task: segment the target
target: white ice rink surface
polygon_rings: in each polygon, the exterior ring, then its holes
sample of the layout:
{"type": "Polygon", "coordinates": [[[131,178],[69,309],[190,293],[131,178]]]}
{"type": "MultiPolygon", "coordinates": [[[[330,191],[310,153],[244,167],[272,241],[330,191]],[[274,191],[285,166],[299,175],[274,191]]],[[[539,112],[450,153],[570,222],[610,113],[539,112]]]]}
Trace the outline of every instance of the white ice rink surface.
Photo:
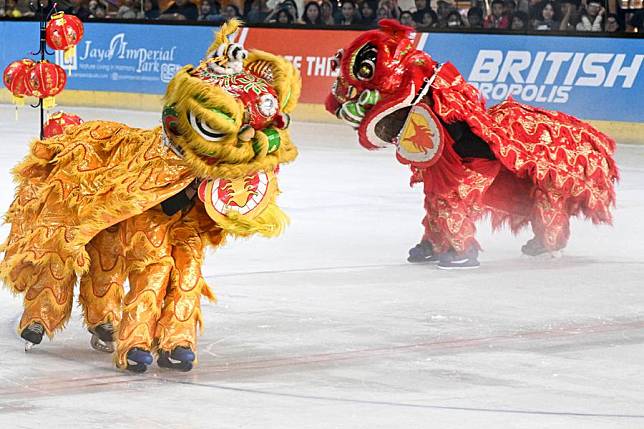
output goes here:
{"type": "MultiPolygon", "coordinates": [[[[493,234],[485,222],[480,225],[479,239],[484,248],[479,271],[443,272],[434,267],[405,264],[407,250],[421,238],[422,191],[408,188],[409,175],[390,152],[368,152],[359,147],[353,132],[344,126],[295,123],[292,132],[301,154],[294,164],[281,168],[281,204],[293,221],[284,236],[274,239],[255,238],[235,241],[207,257],[204,271],[219,300],[217,305],[204,302],[205,333],[199,338],[199,364],[191,373],[174,373],[154,366],[143,376],[116,371],[109,356],[92,350],[77,307],[65,331],[26,354],[15,330],[21,311],[21,301],[3,289],[0,294],[0,428],[417,428],[644,428],[644,147],[620,145],[617,157],[622,174],[613,228],[574,220],[571,240],[561,260],[532,260],[520,255],[520,246],[531,236],[527,231],[516,238],[506,231],[493,234]]],[[[13,190],[9,169],[21,159],[37,129],[35,111],[22,110],[16,123],[12,106],[0,106],[1,143],[0,148],[0,208],[3,213],[11,202],[13,190]]],[[[148,128],[158,123],[158,114],[90,109],[68,109],[86,119],[113,119],[148,128]]]]}

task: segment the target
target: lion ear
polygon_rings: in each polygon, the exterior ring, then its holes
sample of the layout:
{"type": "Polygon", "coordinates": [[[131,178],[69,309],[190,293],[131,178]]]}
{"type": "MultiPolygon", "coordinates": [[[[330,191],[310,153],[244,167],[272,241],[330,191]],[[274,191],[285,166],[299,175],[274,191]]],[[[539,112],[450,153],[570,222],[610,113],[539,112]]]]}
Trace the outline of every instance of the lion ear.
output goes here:
{"type": "Polygon", "coordinates": [[[392,19],[384,19],[379,22],[379,26],[380,30],[390,35],[395,39],[399,40],[404,38],[408,38],[409,36],[414,30],[412,27],[405,26],[401,24],[396,20],[392,19]]]}
{"type": "Polygon", "coordinates": [[[228,37],[236,32],[243,25],[243,21],[236,18],[232,18],[226,22],[221,25],[221,26],[215,35],[215,39],[208,49],[206,55],[207,57],[215,53],[218,47],[229,42],[228,37]]]}
{"type": "Polygon", "coordinates": [[[291,62],[279,56],[255,49],[249,50],[249,54],[244,63],[244,69],[265,80],[274,87],[278,95],[280,108],[285,113],[292,113],[299,98],[301,90],[301,79],[300,72],[295,68],[291,62]]]}

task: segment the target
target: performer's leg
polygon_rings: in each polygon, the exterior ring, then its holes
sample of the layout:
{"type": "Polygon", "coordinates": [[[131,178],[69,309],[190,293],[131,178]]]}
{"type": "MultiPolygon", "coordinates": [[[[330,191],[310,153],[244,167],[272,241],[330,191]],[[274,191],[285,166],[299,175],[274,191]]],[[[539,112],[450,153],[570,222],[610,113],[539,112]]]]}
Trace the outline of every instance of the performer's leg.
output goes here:
{"type": "Polygon", "coordinates": [[[201,273],[201,268],[203,257],[203,245],[201,239],[194,229],[184,226],[180,226],[173,231],[174,243],[172,254],[175,263],[161,316],[156,327],[156,337],[158,341],[159,355],[158,365],[183,370],[190,370],[195,359],[197,327],[202,324],[200,304],[202,289],[207,288],[201,273]]]}
{"type": "Polygon", "coordinates": [[[433,245],[431,241],[431,230],[429,224],[428,216],[424,216],[422,223],[424,229],[424,233],[421,241],[409,250],[409,254],[407,261],[411,263],[426,263],[438,261],[438,256],[434,251],[433,245]]]}
{"type": "Polygon", "coordinates": [[[547,192],[537,188],[534,195],[534,205],[531,218],[531,224],[535,237],[529,241],[522,248],[522,253],[532,256],[550,252],[555,252],[562,249],[566,246],[570,234],[569,223],[569,216],[566,209],[566,199],[560,194],[556,192],[547,192]]]}
{"type": "Polygon", "coordinates": [[[481,210],[474,204],[468,205],[456,196],[449,198],[444,198],[433,195],[426,198],[427,222],[427,235],[433,245],[434,252],[438,253],[439,261],[439,268],[447,269],[466,268],[475,268],[480,265],[477,259],[480,246],[475,237],[476,231],[475,223],[481,215],[481,210]]]}
{"type": "Polygon", "coordinates": [[[92,335],[92,346],[100,351],[113,352],[113,332],[120,320],[123,295],[123,284],[127,275],[125,264],[124,248],[119,231],[119,226],[117,225],[100,232],[86,247],[90,260],[89,271],[81,278],[79,299],[83,309],[85,322],[92,335]]]}
{"type": "Polygon", "coordinates": [[[171,234],[173,247],[172,254],[175,265],[171,275],[170,286],[165,298],[164,307],[156,328],[156,338],[158,342],[159,354],[159,365],[165,367],[187,371],[191,369],[195,359],[197,330],[202,324],[200,301],[202,295],[214,300],[213,295],[202,276],[201,269],[203,258],[204,243],[207,239],[213,244],[218,244],[222,240],[221,231],[213,230],[210,218],[195,207],[180,221],[173,225],[171,234]],[[210,231],[206,231],[200,224],[204,224],[210,231]]]}
{"type": "Polygon", "coordinates": [[[152,363],[152,350],[154,346],[154,337],[157,321],[160,316],[173,265],[169,231],[172,224],[177,220],[178,216],[168,217],[160,210],[155,208],[127,221],[124,226],[124,241],[128,246],[126,258],[130,289],[125,297],[122,318],[118,331],[116,360],[117,366],[137,371],[145,371],[147,365],[152,363]],[[128,360],[137,362],[128,366],[128,360]]]}
{"type": "Polygon", "coordinates": [[[74,272],[66,268],[60,263],[54,262],[35,271],[34,282],[26,290],[24,297],[24,311],[21,318],[18,329],[24,339],[33,344],[40,343],[44,334],[52,337],[54,332],[62,328],[70,316],[73,302],[73,293],[76,276],[74,272]]]}

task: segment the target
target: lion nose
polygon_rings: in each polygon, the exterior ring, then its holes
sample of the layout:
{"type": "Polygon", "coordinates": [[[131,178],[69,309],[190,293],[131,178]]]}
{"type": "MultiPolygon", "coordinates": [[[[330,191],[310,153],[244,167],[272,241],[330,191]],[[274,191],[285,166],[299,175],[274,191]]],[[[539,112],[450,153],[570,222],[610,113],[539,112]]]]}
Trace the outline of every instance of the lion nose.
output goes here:
{"type": "Polygon", "coordinates": [[[238,139],[243,142],[248,142],[253,139],[256,133],[255,129],[252,126],[248,125],[244,125],[240,130],[238,133],[238,139]]]}

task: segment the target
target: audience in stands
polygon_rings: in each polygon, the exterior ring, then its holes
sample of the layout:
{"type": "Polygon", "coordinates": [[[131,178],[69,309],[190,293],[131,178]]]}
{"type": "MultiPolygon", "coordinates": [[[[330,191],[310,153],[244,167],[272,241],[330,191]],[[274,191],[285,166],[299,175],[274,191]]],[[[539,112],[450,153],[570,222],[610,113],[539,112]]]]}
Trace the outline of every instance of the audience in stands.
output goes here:
{"type": "Polygon", "coordinates": [[[341,7],[341,14],[336,20],[336,25],[355,25],[359,23],[358,9],[356,3],[352,0],[342,0],[341,7]]]}
{"type": "Polygon", "coordinates": [[[530,28],[529,23],[529,18],[528,14],[522,11],[516,10],[512,15],[509,29],[515,31],[525,31],[530,28]]]}
{"type": "Polygon", "coordinates": [[[600,0],[588,0],[588,2],[582,3],[583,10],[580,21],[576,26],[577,31],[587,31],[598,32],[603,31],[602,23],[605,10],[600,0]]]}
{"type": "Polygon", "coordinates": [[[605,28],[605,32],[610,33],[619,33],[623,31],[619,22],[618,15],[612,13],[607,15],[606,19],[605,28]]]}
{"type": "Polygon", "coordinates": [[[88,5],[89,2],[86,2],[82,0],[70,0],[68,8],[64,10],[65,13],[74,15],[83,20],[87,20],[91,15],[88,5]]]}
{"type": "Polygon", "coordinates": [[[363,26],[372,26],[376,24],[377,20],[376,18],[377,4],[374,0],[365,0],[360,7],[360,13],[361,17],[358,23],[363,26]]]}
{"type": "Polygon", "coordinates": [[[477,6],[472,6],[467,12],[467,20],[469,28],[479,28],[477,29],[483,28],[484,14],[483,9],[477,6]]]}
{"type": "Polygon", "coordinates": [[[319,26],[322,25],[321,16],[322,15],[320,6],[317,2],[311,1],[305,5],[303,14],[302,19],[302,23],[308,25],[315,25],[319,26]]]}
{"type": "Polygon", "coordinates": [[[464,28],[465,24],[461,15],[459,11],[453,8],[447,15],[446,24],[446,28],[456,29],[459,28],[464,28]]]}
{"type": "Polygon", "coordinates": [[[557,20],[557,13],[555,4],[551,1],[547,1],[542,4],[540,13],[533,23],[533,29],[541,31],[555,31],[560,29],[561,22],[557,20]]]}
{"type": "Polygon", "coordinates": [[[199,16],[199,11],[197,6],[193,3],[188,0],[174,0],[174,2],[160,15],[159,19],[182,20],[187,20],[196,21],[199,16]]]}
{"type": "Polygon", "coordinates": [[[417,27],[417,23],[415,21],[411,12],[409,11],[403,11],[400,15],[400,16],[399,20],[401,24],[415,28],[417,27]]]}
{"type": "MultiPolygon", "coordinates": [[[[439,28],[464,29],[488,29],[496,31],[511,30],[517,32],[546,31],[619,33],[624,32],[642,32],[644,19],[642,1],[628,0],[490,0],[390,0],[114,0],[60,0],[56,8],[77,16],[84,20],[113,18],[124,19],[200,20],[220,24],[233,17],[241,18],[251,24],[271,23],[316,26],[357,26],[367,28],[375,26],[381,18],[394,18],[404,24],[423,31],[439,28]]],[[[33,0],[0,0],[0,17],[17,18],[34,16],[33,0]]],[[[48,13],[53,6],[52,0],[40,0],[48,13]]]]}
{"type": "Polygon", "coordinates": [[[487,29],[498,29],[496,30],[508,29],[510,24],[509,17],[504,13],[505,5],[503,0],[493,0],[491,4],[491,9],[490,13],[486,16],[483,22],[483,27],[487,29]]]}

